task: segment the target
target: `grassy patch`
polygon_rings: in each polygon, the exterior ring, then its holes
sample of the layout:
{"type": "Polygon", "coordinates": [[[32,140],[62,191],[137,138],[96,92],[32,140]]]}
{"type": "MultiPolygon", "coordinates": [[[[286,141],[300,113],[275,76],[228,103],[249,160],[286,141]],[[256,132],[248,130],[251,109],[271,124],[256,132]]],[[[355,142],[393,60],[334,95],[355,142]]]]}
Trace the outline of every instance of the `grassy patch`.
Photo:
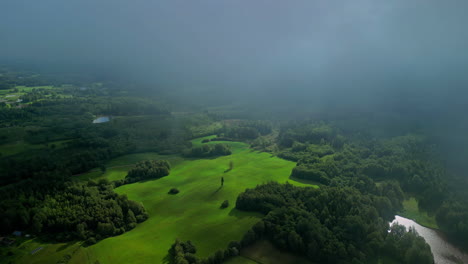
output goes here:
{"type": "Polygon", "coordinates": [[[412,219],[413,220],[419,224],[423,226],[435,229],[438,229],[438,226],[435,220],[434,216],[431,216],[426,213],[428,212],[421,211],[418,207],[418,201],[413,197],[409,198],[411,199],[404,200],[403,204],[404,208],[400,215],[406,218],[412,219]]]}
{"type": "MultiPolygon", "coordinates": [[[[31,151],[35,150],[44,149],[48,147],[44,144],[31,144],[26,142],[22,140],[14,142],[11,142],[6,144],[0,145],[0,153],[3,157],[15,155],[22,153],[31,151]]],[[[56,148],[60,148],[63,147],[64,143],[68,142],[70,140],[62,140],[60,141],[49,142],[47,146],[54,144],[56,148]]]]}
{"type": "MultiPolygon", "coordinates": [[[[198,256],[205,257],[218,249],[225,248],[230,241],[240,239],[247,230],[261,218],[259,214],[239,211],[233,208],[238,194],[248,188],[252,188],[259,184],[271,181],[285,182],[289,181],[293,184],[301,186],[308,185],[289,180],[289,174],[296,163],[274,157],[270,154],[251,150],[246,143],[234,142],[222,142],[230,145],[233,151],[233,155],[210,159],[186,159],[176,156],[160,156],[154,153],[147,153],[127,155],[109,162],[109,166],[105,175],[97,171],[81,177],[105,177],[112,179],[125,176],[126,171],[132,167],[116,167],[124,164],[133,163],[142,159],[155,158],[164,158],[169,159],[173,167],[169,176],[156,180],[135,183],[117,188],[116,192],[127,195],[130,199],[142,202],[150,214],[150,218],[131,231],[119,236],[106,239],[95,245],[76,251],[69,263],[92,263],[97,260],[101,263],[164,263],[169,248],[175,239],[190,240],[198,247],[198,256]],[[219,209],[220,204],[225,200],[229,200],[231,205],[225,209],[219,209]],[[181,191],[176,195],[169,195],[168,191],[174,187],[181,191]],[[231,160],[234,165],[233,170],[224,173],[229,166],[231,160]],[[224,187],[220,187],[221,176],[225,179],[224,187]],[[81,256],[87,256],[84,262],[81,256]]],[[[195,139],[192,144],[201,144],[201,139],[195,139]]]]}
{"type": "Polygon", "coordinates": [[[140,153],[125,155],[114,159],[106,163],[106,170],[104,174],[98,167],[86,173],[76,176],[77,179],[82,180],[98,180],[106,178],[111,181],[123,179],[127,174],[127,173],[138,161],[145,160],[165,159],[169,160],[171,166],[175,166],[179,163],[185,160],[179,156],[173,155],[160,155],[156,153],[152,152],[148,152],[144,153],[140,153]]]}
{"type": "Polygon", "coordinates": [[[30,92],[35,89],[53,89],[56,87],[52,86],[35,86],[31,87],[21,86],[17,86],[14,88],[18,89],[19,92],[22,93],[30,92]]]}
{"type": "Polygon", "coordinates": [[[9,156],[32,150],[45,148],[45,146],[43,145],[33,145],[28,143],[21,140],[21,141],[12,142],[10,143],[4,144],[0,146],[0,152],[2,156],[9,156]]]}
{"type": "Polygon", "coordinates": [[[57,263],[65,258],[73,256],[78,262],[86,263],[86,259],[83,258],[81,243],[77,242],[46,244],[42,243],[36,239],[30,239],[25,241],[24,241],[15,247],[2,248],[2,251],[11,251],[14,255],[8,256],[2,252],[2,256],[1,263],[35,264],[44,263],[57,263]]]}
{"type": "Polygon", "coordinates": [[[76,178],[80,180],[95,180],[97,181],[101,179],[107,179],[111,181],[123,179],[127,174],[128,170],[129,170],[134,166],[132,165],[127,165],[125,166],[121,166],[110,168],[107,169],[105,173],[102,173],[102,171],[98,169],[94,169],[91,171],[87,173],[78,175],[76,178]]]}
{"type": "Polygon", "coordinates": [[[6,99],[11,100],[15,99],[15,100],[19,98],[19,96],[26,94],[27,92],[31,92],[34,89],[45,89],[50,90],[56,88],[53,86],[36,86],[32,87],[20,86],[16,86],[12,89],[2,90],[0,90],[0,96],[3,96],[5,100],[6,99]]]}

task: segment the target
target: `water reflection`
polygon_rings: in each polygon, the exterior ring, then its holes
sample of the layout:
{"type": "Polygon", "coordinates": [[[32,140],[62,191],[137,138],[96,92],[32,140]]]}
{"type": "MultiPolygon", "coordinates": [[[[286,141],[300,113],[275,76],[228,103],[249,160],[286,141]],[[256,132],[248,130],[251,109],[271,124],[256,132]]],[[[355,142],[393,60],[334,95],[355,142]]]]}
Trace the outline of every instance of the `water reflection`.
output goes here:
{"type": "Polygon", "coordinates": [[[94,120],[93,119],[93,123],[101,123],[108,122],[110,121],[110,117],[106,116],[103,116],[98,118],[94,120]]]}
{"type": "Polygon", "coordinates": [[[434,258],[436,264],[451,264],[468,263],[468,255],[462,252],[457,248],[447,241],[443,235],[439,232],[435,230],[428,228],[422,226],[415,222],[411,220],[397,215],[392,222],[392,224],[397,222],[401,225],[405,226],[407,229],[412,226],[414,227],[418,234],[424,238],[431,248],[434,258]]]}

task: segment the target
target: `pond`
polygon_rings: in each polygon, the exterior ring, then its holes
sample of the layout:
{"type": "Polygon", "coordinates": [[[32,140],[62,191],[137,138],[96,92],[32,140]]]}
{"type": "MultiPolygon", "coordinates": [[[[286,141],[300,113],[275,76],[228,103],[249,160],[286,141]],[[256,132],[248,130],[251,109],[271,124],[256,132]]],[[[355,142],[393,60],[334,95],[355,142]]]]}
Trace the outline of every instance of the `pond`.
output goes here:
{"type": "Polygon", "coordinates": [[[424,227],[420,225],[412,220],[396,215],[394,221],[393,219],[392,224],[397,223],[404,226],[408,229],[409,227],[413,226],[419,235],[423,237],[429,245],[434,256],[435,264],[451,264],[468,263],[468,255],[462,252],[456,247],[446,240],[445,236],[439,231],[424,227]]]}
{"type": "Polygon", "coordinates": [[[99,117],[94,120],[93,119],[93,123],[103,123],[108,122],[110,121],[110,117],[108,116],[101,116],[103,117],[99,117]]]}

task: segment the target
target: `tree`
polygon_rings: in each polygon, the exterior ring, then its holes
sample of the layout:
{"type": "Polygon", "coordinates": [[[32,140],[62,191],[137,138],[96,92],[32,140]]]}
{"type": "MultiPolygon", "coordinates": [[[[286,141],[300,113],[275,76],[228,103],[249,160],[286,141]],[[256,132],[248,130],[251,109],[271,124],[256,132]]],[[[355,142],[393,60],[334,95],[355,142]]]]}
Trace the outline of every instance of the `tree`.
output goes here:
{"type": "Polygon", "coordinates": [[[86,239],[86,223],[79,223],[78,225],[77,223],[76,229],[78,236],[78,237],[82,239],[86,239]]]}
{"type": "Polygon", "coordinates": [[[33,226],[33,230],[38,233],[40,233],[42,230],[44,221],[48,218],[42,212],[38,212],[33,218],[33,222],[32,220],[33,226]]]}
{"type": "Polygon", "coordinates": [[[171,188],[168,193],[169,194],[173,194],[174,195],[180,192],[179,191],[177,188],[171,188]]]}
{"type": "Polygon", "coordinates": [[[164,160],[145,160],[147,161],[142,161],[136,164],[134,168],[129,171],[126,177],[126,181],[129,183],[145,179],[155,179],[163,177],[169,175],[170,171],[170,165],[168,161],[164,160]]]}
{"type": "Polygon", "coordinates": [[[101,164],[100,167],[101,173],[104,174],[105,173],[107,168],[106,168],[105,164],[101,164]]]}
{"type": "Polygon", "coordinates": [[[220,207],[221,208],[223,209],[228,207],[229,205],[229,201],[228,200],[224,200],[220,207]]]}
{"type": "Polygon", "coordinates": [[[132,229],[136,226],[137,220],[132,210],[128,208],[126,220],[127,227],[128,229],[132,229]]]}

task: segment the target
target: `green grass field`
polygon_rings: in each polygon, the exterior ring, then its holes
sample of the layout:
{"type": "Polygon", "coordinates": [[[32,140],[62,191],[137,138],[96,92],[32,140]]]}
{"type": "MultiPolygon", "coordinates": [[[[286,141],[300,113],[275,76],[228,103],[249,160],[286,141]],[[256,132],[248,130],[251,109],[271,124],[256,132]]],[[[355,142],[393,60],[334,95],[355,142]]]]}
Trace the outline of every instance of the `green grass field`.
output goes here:
{"type": "Polygon", "coordinates": [[[149,152],[147,153],[141,153],[131,154],[119,157],[112,160],[106,163],[106,170],[104,174],[99,168],[93,169],[87,173],[81,174],[77,176],[78,179],[83,180],[94,180],[107,179],[111,181],[123,179],[127,174],[128,170],[130,170],[138,161],[151,159],[164,159],[168,160],[171,164],[171,166],[175,166],[185,160],[181,157],[176,155],[165,155],[163,156],[156,153],[149,152]]]}
{"type": "MultiPolygon", "coordinates": [[[[20,86],[15,86],[14,88],[5,90],[0,90],[0,100],[5,100],[7,104],[11,105],[12,104],[16,102],[16,100],[20,99],[20,97],[28,93],[33,91],[35,89],[47,90],[60,89],[60,88],[52,86],[36,86],[32,87],[20,86]]],[[[73,97],[70,95],[61,93],[57,95],[60,98],[68,98],[73,97]]],[[[46,98],[51,96],[51,94],[48,94],[44,96],[46,97],[46,98]]],[[[34,102],[29,102],[25,104],[30,104],[34,102]]],[[[38,101],[42,100],[44,99],[40,99],[38,101]]]]}
{"type": "MultiPolygon", "coordinates": [[[[258,214],[239,211],[234,209],[236,197],[247,188],[252,188],[259,184],[270,181],[287,182],[300,186],[311,186],[290,180],[289,176],[295,163],[277,158],[268,153],[253,151],[246,144],[238,142],[222,142],[230,145],[233,151],[233,155],[209,159],[186,159],[176,156],[161,156],[154,153],[135,154],[123,156],[108,163],[108,169],[104,175],[97,170],[78,176],[83,179],[98,178],[118,179],[124,177],[131,166],[124,166],[144,159],[165,158],[171,161],[172,167],[171,174],[161,179],[136,183],[119,187],[116,192],[127,195],[130,199],[142,202],[150,215],[149,219],[125,234],[103,240],[95,245],[86,248],[80,247],[74,242],[68,246],[44,244],[44,249],[33,255],[27,255],[17,261],[19,263],[51,263],[44,254],[50,255],[55,260],[67,254],[71,256],[69,263],[124,263],[166,263],[168,250],[175,239],[190,240],[198,247],[197,256],[205,257],[219,249],[225,248],[230,241],[240,239],[247,230],[262,217],[258,214]],[[176,195],[166,194],[172,186],[178,188],[181,192],[176,195]],[[220,209],[221,202],[227,199],[231,205],[225,209],[220,209]],[[225,172],[231,160],[234,165],[233,171],[225,172]],[[221,176],[225,179],[224,186],[220,186],[221,176]]],[[[194,146],[201,144],[202,138],[193,141],[194,146]]],[[[213,144],[220,142],[209,142],[213,144]]]]}
{"type": "Polygon", "coordinates": [[[430,216],[426,212],[419,210],[418,205],[418,201],[413,197],[409,198],[411,199],[404,200],[403,204],[404,208],[403,212],[400,213],[401,216],[414,220],[414,221],[423,226],[435,229],[438,229],[438,226],[435,220],[434,216],[430,216]]]}
{"type": "Polygon", "coordinates": [[[47,89],[47,90],[51,89],[55,89],[55,87],[53,86],[36,86],[32,87],[20,86],[16,86],[12,89],[0,90],[0,97],[2,96],[13,95],[17,95],[15,96],[8,97],[11,101],[13,98],[17,99],[20,95],[24,95],[25,93],[30,92],[34,89],[47,89]],[[17,91],[14,90],[17,89],[17,91]]]}
{"type": "MultiPolygon", "coordinates": [[[[4,157],[18,154],[36,150],[47,148],[44,144],[31,144],[26,142],[22,140],[18,141],[12,142],[9,143],[0,145],[0,154],[4,157]]],[[[59,140],[61,141],[57,141],[49,142],[48,145],[54,144],[57,148],[62,148],[65,143],[69,141],[70,140],[59,140]]]]}
{"type": "Polygon", "coordinates": [[[23,93],[27,92],[31,92],[34,89],[55,89],[55,87],[50,85],[46,86],[34,86],[30,87],[24,86],[16,86],[15,88],[19,90],[19,92],[23,93]]]}

